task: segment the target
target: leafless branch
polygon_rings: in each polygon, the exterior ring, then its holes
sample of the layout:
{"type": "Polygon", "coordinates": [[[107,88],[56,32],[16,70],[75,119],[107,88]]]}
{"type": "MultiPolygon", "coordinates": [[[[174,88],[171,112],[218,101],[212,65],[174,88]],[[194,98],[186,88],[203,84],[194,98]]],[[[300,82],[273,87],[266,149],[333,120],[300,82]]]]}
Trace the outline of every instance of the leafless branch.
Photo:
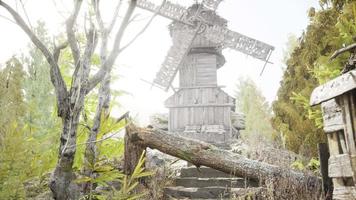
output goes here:
{"type": "Polygon", "coordinates": [[[87,39],[87,43],[85,49],[83,57],[83,64],[89,66],[90,64],[90,60],[93,54],[97,44],[98,39],[97,34],[97,32],[95,28],[93,23],[91,23],[91,26],[89,30],[87,36],[86,34],[87,39]]]}
{"type": "Polygon", "coordinates": [[[22,7],[22,9],[26,17],[28,24],[32,31],[33,28],[30,21],[28,14],[25,8],[25,6],[22,0],[19,0],[22,7]]]}
{"type": "Polygon", "coordinates": [[[340,49],[334,52],[330,58],[330,61],[334,59],[340,55],[341,54],[348,51],[354,50],[356,47],[356,43],[354,44],[352,44],[346,47],[340,49]]]}
{"type": "Polygon", "coordinates": [[[100,0],[92,0],[92,3],[94,8],[97,24],[98,22],[99,30],[105,31],[104,23],[101,15],[99,3],[100,3],[100,0]]]}
{"type": "MultiPolygon", "coordinates": [[[[88,144],[93,143],[97,143],[102,142],[109,139],[113,138],[115,136],[120,133],[120,131],[124,130],[125,129],[132,124],[132,121],[128,121],[125,125],[124,127],[123,127],[115,133],[114,133],[107,137],[97,140],[88,142],[80,143],[79,143],[75,145],[69,146],[66,148],[70,148],[79,146],[88,144]]],[[[121,121],[123,119],[125,118],[122,118],[121,120],[117,120],[117,123],[121,121]]],[[[126,113],[125,115],[122,115],[126,117],[126,113]]]]}
{"type": "Polygon", "coordinates": [[[163,6],[164,5],[166,0],[164,0],[157,12],[154,13],[150,19],[146,24],[141,30],[141,31],[136,34],[134,38],[133,38],[125,45],[120,49],[120,52],[127,48],[128,47],[134,42],[135,42],[140,35],[142,35],[152,22],[157,15],[158,15],[159,11],[163,6]]]}
{"type": "Polygon", "coordinates": [[[129,23],[131,23],[137,20],[136,19],[136,18],[141,15],[137,14],[135,15],[130,19],[129,23]]]}
{"type": "Polygon", "coordinates": [[[80,49],[77,42],[75,34],[73,28],[77,18],[82,4],[82,0],[76,0],[75,3],[72,13],[68,19],[67,20],[66,25],[66,29],[69,46],[70,46],[74,60],[75,65],[81,65],[79,64],[80,56],[80,49]]]}
{"type": "Polygon", "coordinates": [[[61,50],[65,49],[68,45],[68,42],[63,42],[65,43],[58,45],[60,46],[55,46],[53,53],[54,60],[58,63],[58,61],[61,50]]]}
{"type": "Polygon", "coordinates": [[[119,1],[115,9],[115,11],[110,24],[107,29],[108,33],[109,34],[110,34],[115,24],[118,17],[119,11],[121,7],[122,3],[122,0],[119,0],[119,1]]]}
{"type": "Polygon", "coordinates": [[[67,89],[59,68],[58,64],[51,53],[48,49],[33,32],[26,23],[20,15],[10,6],[1,0],[0,1],[0,6],[1,6],[7,10],[12,16],[16,22],[19,27],[26,33],[33,43],[42,53],[45,57],[50,66],[50,71],[51,81],[55,89],[57,98],[58,110],[58,115],[61,116],[65,113],[65,109],[68,107],[61,104],[66,104],[66,99],[68,94],[67,89]]]}
{"type": "Polygon", "coordinates": [[[91,22],[91,26],[87,34],[86,33],[87,40],[86,45],[83,56],[82,61],[80,64],[76,65],[76,67],[72,77],[73,77],[72,82],[72,86],[76,78],[78,78],[79,68],[80,68],[82,64],[83,69],[84,67],[85,75],[84,73],[85,79],[89,76],[90,68],[89,70],[90,62],[90,61],[96,47],[98,39],[96,30],[95,29],[93,24],[91,22]]]}
{"type": "Polygon", "coordinates": [[[95,74],[89,82],[89,86],[87,91],[90,92],[105,76],[108,71],[110,71],[116,59],[120,52],[120,47],[122,38],[127,27],[130,19],[136,6],[137,0],[131,0],[128,8],[119,30],[117,34],[116,35],[113,47],[113,49],[108,57],[102,65],[98,72],[95,74]]]}
{"type": "Polygon", "coordinates": [[[56,2],[54,1],[56,0],[52,0],[52,2],[55,8],[56,8],[56,12],[64,19],[66,19],[66,17],[62,14],[64,13],[60,12],[60,9],[59,11],[58,6],[56,2]]]}
{"type": "Polygon", "coordinates": [[[5,16],[1,15],[0,14],[0,18],[2,18],[8,21],[17,25],[17,23],[13,20],[5,16]]]}

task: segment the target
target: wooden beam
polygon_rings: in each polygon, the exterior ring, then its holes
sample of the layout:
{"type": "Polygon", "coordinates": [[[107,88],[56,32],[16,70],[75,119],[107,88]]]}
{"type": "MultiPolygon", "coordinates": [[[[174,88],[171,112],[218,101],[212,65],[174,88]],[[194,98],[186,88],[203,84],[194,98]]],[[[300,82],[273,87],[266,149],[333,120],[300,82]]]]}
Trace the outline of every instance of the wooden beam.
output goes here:
{"type": "Polygon", "coordinates": [[[318,87],[312,92],[310,100],[310,105],[314,106],[339,96],[356,88],[356,70],[352,70],[318,87]]]}

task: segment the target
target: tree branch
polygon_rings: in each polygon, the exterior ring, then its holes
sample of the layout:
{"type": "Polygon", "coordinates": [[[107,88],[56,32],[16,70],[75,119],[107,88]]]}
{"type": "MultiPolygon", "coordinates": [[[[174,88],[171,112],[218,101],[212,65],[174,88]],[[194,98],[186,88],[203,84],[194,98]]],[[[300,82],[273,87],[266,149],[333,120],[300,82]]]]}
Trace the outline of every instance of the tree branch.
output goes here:
{"type": "Polygon", "coordinates": [[[110,25],[109,25],[107,30],[108,32],[108,34],[110,34],[115,24],[118,17],[119,11],[122,4],[122,0],[120,0],[115,9],[115,11],[112,19],[110,25]]]}
{"type": "MultiPolygon", "coordinates": [[[[125,126],[122,127],[122,128],[109,136],[98,140],[81,143],[76,144],[76,145],[70,146],[67,148],[73,147],[77,147],[81,145],[84,145],[92,143],[98,143],[112,138],[118,134],[123,130],[132,125],[133,122],[131,121],[127,121],[129,122],[126,122],[125,126]]],[[[123,119],[127,119],[129,112],[127,112],[115,121],[117,122],[115,123],[118,123],[122,121],[123,119]]],[[[90,131],[90,127],[86,125],[82,125],[85,127],[89,129],[90,131]]]]}
{"type": "Polygon", "coordinates": [[[22,0],[20,0],[20,3],[22,7],[22,9],[26,17],[28,24],[32,31],[33,28],[30,21],[29,17],[25,8],[25,6],[22,0]]]}
{"type": "Polygon", "coordinates": [[[354,44],[352,44],[348,46],[335,51],[330,58],[330,62],[331,61],[337,57],[341,54],[348,51],[354,50],[356,47],[356,43],[354,44]]]}
{"type": "Polygon", "coordinates": [[[64,42],[64,43],[58,46],[55,46],[53,53],[54,60],[58,63],[58,61],[61,50],[65,49],[68,45],[68,42],[64,42]]]}
{"type": "Polygon", "coordinates": [[[131,0],[128,8],[119,30],[117,34],[116,35],[112,51],[99,70],[92,78],[89,82],[89,86],[87,91],[90,92],[105,76],[108,71],[110,71],[116,59],[120,52],[120,47],[122,38],[127,27],[130,19],[136,6],[137,0],[131,0]]]}
{"type": "Polygon", "coordinates": [[[96,20],[99,26],[99,29],[103,31],[104,30],[105,30],[104,22],[103,21],[100,10],[100,5],[99,7],[100,0],[93,0],[91,1],[93,5],[93,7],[95,12],[96,20]]]}
{"type": "Polygon", "coordinates": [[[74,60],[74,61],[76,68],[79,64],[80,58],[80,51],[76,38],[73,28],[77,18],[82,4],[82,0],[76,0],[75,3],[72,13],[68,19],[67,20],[66,25],[66,29],[69,46],[70,46],[74,60]]]}
{"type": "Polygon", "coordinates": [[[19,27],[24,31],[31,40],[36,47],[40,50],[45,57],[50,66],[51,66],[50,71],[51,81],[55,89],[57,100],[58,116],[62,117],[65,112],[66,107],[68,106],[65,106],[67,97],[68,95],[67,89],[59,68],[58,64],[51,53],[48,49],[33,32],[26,23],[20,15],[11,7],[7,4],[1,0],[0,1],[0,6],[1,6],[7,10],[12,16],[16,22],[19,27]]]}
{"type": "Polygon", "coordinates": [[[2,18],[8,21],[17,25],[17,23],[13,20],[5,16],[1,15],[0,14],[0,18],[2,18]]]}
{"type": "Polygon", "coordinates": [[[128,47],[134,42],[135,42],[140,35],[142,35],[152,22],[157,15],[158,15],[160,10],[163,6],[165,4],[166,0],[164,0],[161,5],[157,12],[155,12],[147,23],[142,29],[142,30],[135,35],[135,37],[130,40],[132,41],[130,41],[120,49],[120,52],[127,48],[128,47]]]}

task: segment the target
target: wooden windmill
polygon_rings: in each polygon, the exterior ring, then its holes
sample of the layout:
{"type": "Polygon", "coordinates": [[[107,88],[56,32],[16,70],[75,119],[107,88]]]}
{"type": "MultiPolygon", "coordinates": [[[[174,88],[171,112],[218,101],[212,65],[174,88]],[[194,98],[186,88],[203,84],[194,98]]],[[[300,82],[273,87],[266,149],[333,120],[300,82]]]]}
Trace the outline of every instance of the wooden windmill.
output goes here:
{"type": "Polygon", "coordinates": [[[221,52],[223,48],[230,48],[266,62],[266,65],[274,47],[257,40],[227,29],[227,21],[216,14],[215,11],[222,0],[202,0],[201,3],[193,5],[188,9],[180,5],[165,1],[162,5],[158,5],[146,0],[137,0],[137,6],[173,20],[169,28],[173,40],[173,44],[153,82],[157,86],[167,91],[169,88],[173,88],[172,83],[177,73],[179,72],[179,87],[171,97],[166,100],[165,104],[169,109],[168,128],[169,132],[180,134],[187,137],[198,139],[209,142],[227,144],[236,132],[242,128],[238,114],[234,113],[234,99],[224,92],[217,84],[217,69],[224,65],[225,60],[221,52]]]}

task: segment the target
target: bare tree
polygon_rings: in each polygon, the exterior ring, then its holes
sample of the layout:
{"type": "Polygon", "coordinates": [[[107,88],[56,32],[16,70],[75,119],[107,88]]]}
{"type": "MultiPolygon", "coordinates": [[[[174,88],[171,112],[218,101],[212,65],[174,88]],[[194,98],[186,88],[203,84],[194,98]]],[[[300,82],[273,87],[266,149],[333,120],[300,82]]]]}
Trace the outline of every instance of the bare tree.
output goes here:
{"type": "MultiPolygon", "coordinates": [[[[95,162],[96,154],[96,148],[93,143],[96,139],[97,133],[100,127],[100,119],[103,109],[107,108],[110,100],[109,83],[110,85],[110,72],[119,54],[128,45],[121,45],[122,39],[125,31],[132,17],[133,12],[136,5],[136,0],[131,0],[117,32],[114,36],[114,43],[112,49],[108,51],[108,39],[116,22],[120,6],[117,6],[114,11],[113,18],[108,27],[105,27],[100,11],[99,4],[99,0],[92,0],[91,3],[95,12],[96,23],[89,17],[90,28],[85,33],[86,38],[84,50],[82,53],[74,27],[83,4],[83,0],[75,0],[72,11],[66,22],[66,36],[67,41],[60,45],[55,47],[53,51],[40,40],[31,29],[29,23],[24,20],[10,5],[0,0],[0,6],[9,12],[18,26],[27,34],[35,46],[39,48],[49,64],[51,81],[55,89],[58,116],[62,119],[62,130],[60,136],[60,142],[57,165],[51,177],[50,184],[50,188],[55,199],[77,199],[79,194],[78,186],[73,182],[75,178],[72,167],[76,150],[76,141],[78,124],[83,107],[86,95],[96,87],[100,82],[99,95],[99,101],[93,125],[88,141],[86,151],[86,162],[90,163],[95,162]],[[75,67],[72,76],[72,82],[68,89],[62,77],[58,61],[61,51],[68,46],[70,48],[75,67]],[[99,70],[92,76],[90,76],[91,64],[91,59],[99,41],[101,42],[101,48],[100,53],[101,65],[99,70]]],[[[85,173],[89,176],[92,172],[87,169],[85,173]]]]}

